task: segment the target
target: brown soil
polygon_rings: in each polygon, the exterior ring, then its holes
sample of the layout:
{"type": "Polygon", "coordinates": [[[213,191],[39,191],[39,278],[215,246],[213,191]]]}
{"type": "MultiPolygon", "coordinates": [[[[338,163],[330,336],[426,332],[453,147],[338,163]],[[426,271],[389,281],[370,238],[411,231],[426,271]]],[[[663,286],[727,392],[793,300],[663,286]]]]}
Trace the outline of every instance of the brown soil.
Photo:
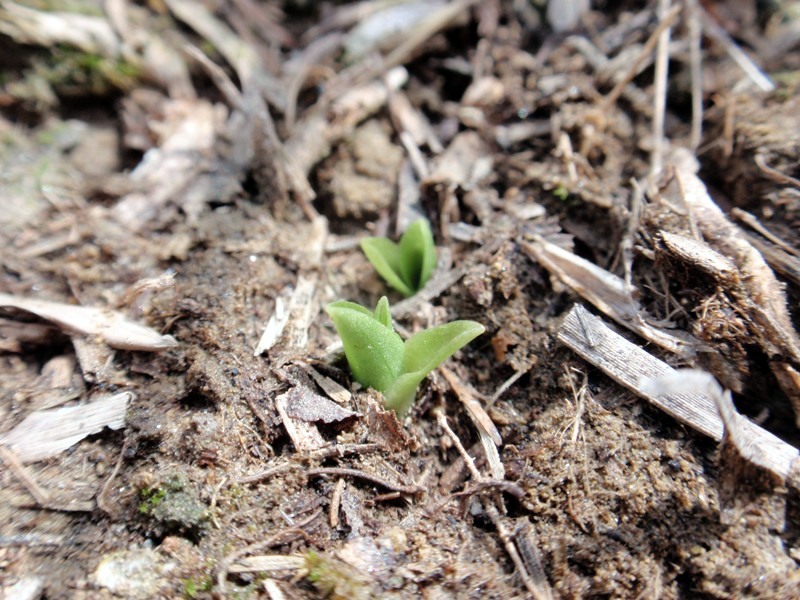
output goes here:
{"type": "MultiPolygon", "coordinates": [[[[588,364],[555,339],[562,319],[579,297],[521,249],[525,241],[544,238],[622,277],[627,262],[645,318],[691,334],[705,346],[697,360],[685,360],[651,344],[646,350],[672,365],[705,367],[734,392],[738,408],[790,443],[799,442],[790,388],[775,365],[800,366],[761,339],[739,296],[701,272],[666,256],[654,232],[689,228],[685,210],[646,202],[641,220],[631,228],[632,197],[650,173],[655,73],[650,59],[611,105],[603,104],[656,27],[653,3],[596,3],[569,32],[554,33],[539,2],[474,1],[399,58],[409,78],[395,97],[346,104],[347,96],[384,79],[376,57],[413,37],[409,31],[362,56],[308,51],[326,35],[349,32],[345,3],[217,1],[207,15],[255,54],[266,76],[249,81],[219,39],[205,40],[174,0],[131,6],[128,35],[150,32],[146,45],[161,40],[188,75],[150,72],[144,49],[134,49],[136,68],[71,47],[62,40],[27,39],[9,25],[18,15],[0,3],[0,55],[0,108],[0,197],[0,293],[118,310],[180,342],[164,352],[109,351],[101,341],[69,331],[27,341],[8,324],[41,322],[30,314],[0,307],[0,431],[9,431],[31,413],[124,390],[135,393],[122,430],[104,429],[51,458],[16,467],[0,462],[0,587],[8,598],[216,597],[357,598],[668,598],[800,598],[800,496],[795,488],[665,415],[588,364]],[[478,320],[488,330],[428,378],[410,415],[401,421],[381,408],[381,395],[352,383],[324,305],[339,298],[373,306],[382,294],[399,303],[357,247],[360,236],[401,232],[417,210],[431,219],[450,282],[396,319],[404,335],[458,318],[478,320]],[[307,438],[291,436],[275,399],[325,396],[318,374],[352,392],[346,418],[290,417],[307,438]],[[495,479],[464,397],[479,401],[498,430],[504,481],[495,479]],[[289,322],[275,344],[260,357],[253,352],[279,304],[289,306],[289,322]],[[455,440],[442,427],[443,415],[482,475],[476,482],[455,440]],[[202,49],[223,75],[183,53],[185,40],[202,49]],[[247,558],[280,556],[282,567],[247,567],[247,558]],[[300,86],[295,107],[279,106],[292,82],[300,86]],[[32,484],[47,492],[47,505],[31,496],[32,484]],[[301,303],[291,304],[304,281],[309,292],[301,303]],[[234,96],[210,75],[232,80],[234,96]],[[141,175],[146,162],[167,167],[141,175]]],[[[800,250],[796,84],[789,45],[790,15],[755,13],[756,2],[701,2],[778,84],[773,92],[758,91],[713,38],[703,37],[704,136],[697,150],[702,178],[723,210],[745,209],[793,252],[800,250]]],[[[666,114],[665,149],[690,145],[691,97],[687,20],[675,25],[666,114]]],[[[794,309],[800,286],[793,262],[770,262],[794,309]]],[[[98,1],[59,7],[107,21],[98,1]]]]}

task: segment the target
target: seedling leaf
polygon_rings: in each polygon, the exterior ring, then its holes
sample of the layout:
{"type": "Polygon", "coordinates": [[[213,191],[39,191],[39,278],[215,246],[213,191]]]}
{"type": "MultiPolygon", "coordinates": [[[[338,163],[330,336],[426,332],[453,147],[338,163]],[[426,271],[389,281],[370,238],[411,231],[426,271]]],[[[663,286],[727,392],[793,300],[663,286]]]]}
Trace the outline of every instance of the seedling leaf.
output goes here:
{"type": "Polygon", "coordinates": [[[373,315],[375,319],[386,327],[393,330],[391,314],[389,303],[387,298],[384,295],[377,304],[373,315]]]}
{"type": "Polygon", "coordinates": [[[388,284],[406,297],[413,295],[414,291],[403,280],[401,276],[400,253],[399,246],[387,238],[371,237],[361,241],[360,245],[367,258],[381,277],[385,279],[388,284]]]}
{"type": "Polygon", "coordinates": [[[403,278],[407,285],[415,290],[421,290],[430,277],[436,265],[436,252],[433,237],[429,223],[426,219],[418,219],[411,224],[403,235],[400,241],[400,267],[403,278]]]}
{"type": "Polygon", "coordinates": [[[382,237],[370,237],[361,241],[361,247],[370,262],[389,285],[408,297],[423,287],[432,274],[436,264],[436,251],[430,225],[426,219],[418,219],[411,224],[401,238],[399,244],[382,237]]]}
{"type": "Polygon", "coordinates": [[[417,388],[427,375],[460,349],[485,331],[484,327],[475,321],[455,321],[432,329],[419,332],[405,342],[402,372],[385,392],[386,405],[402,416],[410,407],[415,397],[417,388]]]}
{"type": "Polygon", "coordinates": [[[364,385],[381,391],[387,389],[391,383],[399,374],[402,367],[403,347],[402,339],[391,327],[376,319],[373,313],[357,304],[346,302],[334,302],[326,308],[342,340],[348,363],[355,379],[364,385]]]}
{"type": "Polygon", "coordinates": [[[435,328],[418,332],[405,342],[403,368],[403,372],[408,373],[422,370],[430,372],[460,349],[485,331],[484,327],[478,322],[461,320],[441,325],[435,328]]]}
{"type": "Polygon", "coordinates": [[[384,394],[387,406],[402,416],[413,403],[419,383],[435,368],[483,332],[485,327],[473,321],[457,321],[417,333],[404,343],[393,328],[388,300],[382,296],[373,313],[358,304],[342,301],[332,303],[326,308],[342,340],[349,365],[354,378],[362,384],[374,388],[384,394]]]}

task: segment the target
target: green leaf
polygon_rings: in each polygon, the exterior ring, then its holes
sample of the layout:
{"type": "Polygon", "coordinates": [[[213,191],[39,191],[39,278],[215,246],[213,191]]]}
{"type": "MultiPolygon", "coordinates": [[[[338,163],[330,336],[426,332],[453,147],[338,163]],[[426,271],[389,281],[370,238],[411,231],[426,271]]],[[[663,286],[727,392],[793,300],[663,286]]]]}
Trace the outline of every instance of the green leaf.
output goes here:
{"type": "Polygon", "coordinates": [[[391,386],[384,392],[385,406],[390,409],[395,411],[399,417],[403,417],[412,405],[416,397],[417,391],[420,384],[430,372],[419,372],[403,374],[396,378],[391,386]]]}
{"type": "Polygon", "coordinates": [[[474,321],[457,321],[417,333],[404,343],[393,327],[389,303],[385,295],[379,301],[373,312],[355,303],[342,301],[331,303],[326,308],[343,343],[345,352],[353,377],[362,384],[384,393],[387,408],[393,409],[402,417],[414,401],[418,386],[429,373],[484,331],[484,326],[474,321]]]}
{"type": "Polygon", "coordinates": [[[484,327],[475,321],[455,321],[432,329],[419,332],[405,342],[401,373],[384,393],[387,407],[395,410],[399,415],[403,415],[413,402],[418,386],[427,375],[464,346],[484,332],[484,327]]]}
{"type": "Polygon", "coordinates": [[[384,278],[389,285],[407,297],[413,296],[414,291],[401,277],[401,254],[399,246],[387,238],[379,237],[370,237],[362,240],[360,244],[363,251],[380,276],[384,278]]]}
{"type": "Polygon", "coordinates": [[[384,237],[370,237],[361,241],[361,247],[368,259],[388,284],[407,297],[411,296],[423,287],[431,277],[436,265],[436,250],[429,222],[423,218],[415,221],[410,225],[397,244],[384,237]]]}
{"type": "Polygon", "coordinates": [[[474,321],[462,320],[441,325],[435,328],[418,332],[405,342],[403,368],[403,373],[408,373],[422,370],[430,372],[460,349],[485,331],[483,325],[474,321]]]}
{"type": "Polygon", "coordinates": [[[357,304],[342,301],[329,304],[326,308],[343,343],[345,354],[353,376],[359,383],[382,392],[386,390],[401,372],[404,346],[401,338],[392,328],[390,315],[388,311],[388,301],[384,302],[386,308],[382,308],[383,298],[374,314],[357,304]],[[389,325],[387,327],[385,319],[388,315],[389,325]],[[381,315],[382,320],[377,320],[376,315],[381,315]]]}
{"type": "Polygon", "coordinates": [[[377,304],[373,316],[376,320],[388,328],[393,329],[390,307],[387,297],[383,295],[377,304]]]}
{"type": "Polygon", "coordinates": [[[422,289],[427,282],[436,266],[436,252],[432,233],[429,222],[425,219],[418,219],[411,224],[400,239],[400,270],[403,279],[408,286],[416,291],[422,289]]]}

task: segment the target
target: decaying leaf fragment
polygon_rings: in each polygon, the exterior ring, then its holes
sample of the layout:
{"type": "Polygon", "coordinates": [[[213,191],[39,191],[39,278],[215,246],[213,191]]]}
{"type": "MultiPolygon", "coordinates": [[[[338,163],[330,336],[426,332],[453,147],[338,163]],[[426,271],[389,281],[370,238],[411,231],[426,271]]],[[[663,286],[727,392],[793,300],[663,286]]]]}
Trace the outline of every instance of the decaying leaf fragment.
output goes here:
{"type": "Polygon", "coordinates": [[[345,420],[360,415],[343,407],[331,400],[314,392],[308,388],[296,387],[287,393],[287,403],[286,410],[288,415],[293,418],[308,422],[320,422],[328,424],[345,420]]]}
{"type": "Polygon", "coordinates": [[[304,393],[297,388],[293,388],[287,392],[278,396],[275,400],[275,407],[292,442],[298,452],[304,452],[316,450],[325,446],[325,441],[314,423],[296,418],[289,414],[289,403],[297,399],[297,395],[304,393]]]}

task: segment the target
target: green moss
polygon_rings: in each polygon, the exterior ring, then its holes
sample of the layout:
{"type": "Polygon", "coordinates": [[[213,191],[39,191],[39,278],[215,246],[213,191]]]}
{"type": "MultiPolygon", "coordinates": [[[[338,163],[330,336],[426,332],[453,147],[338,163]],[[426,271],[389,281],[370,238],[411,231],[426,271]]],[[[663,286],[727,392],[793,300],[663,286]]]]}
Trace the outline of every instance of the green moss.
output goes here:
{"type": "Polygon", "coordinates": [[[308,580],[314,584],[321,594],[334,600],[362,600],[370,597],[370,591],[367,584],[353,568],[340,560],[327,555],[319,554],[312,550],[304,556],[308,580]]]}
{"type": "Polygon", "coordinates": [[[557,198],[562,201],[566,201],[569,196],[569,191],[562,185],[560,185],[553,190],[553,195],[557,198]]]}
{"type": "Polygon", "coordinates": [[[211,591],[213,587],[213,578],[209,575],[205,575],[198,581],[193,578],[189,578],[184,581],[184,595],[189,598],[195,598],[198,593],[211,591]]]}
{"type": "Polygon", "coordinates": [[[198,533],[206,523],[208,515],[207,507],[199,500],[198,493],[186,478],[180,475],[176,475],[166,479],[158,485],[142,489],[140,495],[139,513],[149,516],[156,525],[162,530],[193,534],[198,533]]]}
{"type": "Polygon", "coordinates": [[[36,52],[30,60],[29,67],[20,74],[4,73],[4,89],[15,99],[30,103],[42,110],[57,103],[59,96],[102,96],[118,91],[128,91],[138,84],[142,73],[139,65],[123,60],[81,51],[74,48],[62,45],[36,52]]]}
{"type": "Polygon", "coordinates": [[[151,514],[156,507],[163,501],[167,494],[166,490],[158,488],[145,488],[140,491],[140,497],[142,500],[139,505],[139,513],[148,515],[151,514]]]}

